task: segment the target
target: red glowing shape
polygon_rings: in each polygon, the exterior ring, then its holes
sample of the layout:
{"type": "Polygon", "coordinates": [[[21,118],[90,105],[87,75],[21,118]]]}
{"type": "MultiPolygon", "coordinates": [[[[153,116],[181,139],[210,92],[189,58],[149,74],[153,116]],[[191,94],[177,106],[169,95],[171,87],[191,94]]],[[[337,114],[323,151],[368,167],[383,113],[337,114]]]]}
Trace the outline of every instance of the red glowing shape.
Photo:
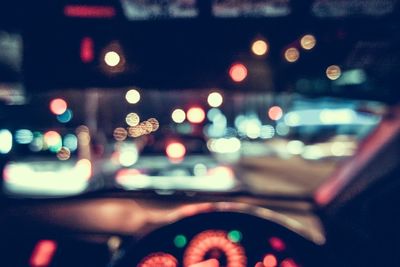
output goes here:
{"type": "MultiPolygon", "coordinates": [[[[183,267],[190,267],[196,264],[201,263],[205,261],[208,253],[213,252],[217,252],[214,257],[210,257],[215,259],[215,258],[219,253],[223,253],[225,255],[227,263],[226,262],[226,267],[247,267],[247,260],[244,249],[239,245],[229,240],[226,232],[222,231],[209,230],[201,233],[194,237],[191,242],[190,242],[184,255],[183,262],[183,267]]],[[[209,256],[213,254],[211,253],[209,256]]]]}
{"type": "Polygon", "coordinates": [[[175,257],[169,254],[161,252],[157,252],[159,253],[153,253],[146,257],[139,263],[138,267],[156,267],[160,266],[167,267],[176,267],[178,266],[178,262],[175,257]]]}
{"type": "Polygon", "coordinates": [[[218,267],[220,266],[218,260],[214,259],[209,259],[211,260],[203,261],[203,262],[188,266],[191,267],[218,267]]]}
{"type": "Polygon", "coordinates": [[[111,18],[115,16],[116,14],[115,8],[111,6],[100,6],[78,5],[67,5],[64,9],[64,15],[68,17],[87,18],[111,18]]]}
{"type": "Polygon", "coordinates": [[[203,109],[199,107],[191,107],[187,112],[187,119],[192,123],[200,123],[204,121],[205,117],[205,113],[203,109]]]}
{"type": "Polygon", "coordinates": [[[269,243],[272,248],[277,251],[280,252],[284,251],[286,248],[286,246],[282,239],[281,239],[277,237],[272,237],[269,239],[269,243]]]}
{"type": "Polygon", "coordinates": [[[284,260],[283,260],[280,265],[280,267],[299,267],[299,265],[292,259],[288,258],[284,260]]]}
{"type": "Polygon", "coordinates": [[[267,267],[276,267],[278,263],[276,258],[275,256],[271,254],[268,254],[264,257],[263,262],[264,266],[267,267]]]}
{"type": "Polygon", "coordinates": [[[94,59],[94,48],[93,39],[89,37],[86,37],[81,40],[80,53],[80,57],[82,61],[82,62],[87,63],[92,62],[94,59]]]}
{"type": "Polygon", "coordinates": [[[268,115],[271,120],[275,120],[275,121],[280,119],[281,118],[282,118],[283,113],[282,109],[278,106],[274,106],[270,108],[268,112],[268,115]]]}
{"type": "Polygon", "coordinates": [[[182,159],[186,153],[186,149],[184,145],[182,143],[176,142],[171,142],[173,143],[169,143],[166,148],[166,152],[167,156],[171,159],[182,159]]]}
{"type": "Polygon", "coordinates": [[[67,109],[67,105],[66,101],[60,98],[56,98],[58,99],[53,99],[50,103],[50,108],[51,112],[55,114],[56,115],[60,115],[64,113],[67,109]]]}
{"type": "Polygon", "coordinates": [[[52,259],[55,252],[57,248],[57,244],[55,241],[51,240],[40,240],[35,246],[29,261],[31,267],[45,267],[50,265],[52,259]]]}
{"type": "Polygon", "coordinates": [[[241,82],[245,79],[246,79],[248,72],[247,68],[243,64],[239,63],[236,63],[232,65],[229,71],[229,74],[231,78],[234,82],[241,82]]]}

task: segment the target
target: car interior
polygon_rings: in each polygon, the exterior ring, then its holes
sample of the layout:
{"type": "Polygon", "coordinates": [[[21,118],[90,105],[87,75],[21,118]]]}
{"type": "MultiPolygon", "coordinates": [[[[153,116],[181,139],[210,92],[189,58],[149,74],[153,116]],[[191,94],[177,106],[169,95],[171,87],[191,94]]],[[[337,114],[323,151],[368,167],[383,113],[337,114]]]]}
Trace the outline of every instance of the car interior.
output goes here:
{"type": "Polygon", "coordinates": [[[400,267],[400,88],[400,0],[50,0],[36,1],[14,0],[0,2],[0,267],[271,267],[400,267]]]}

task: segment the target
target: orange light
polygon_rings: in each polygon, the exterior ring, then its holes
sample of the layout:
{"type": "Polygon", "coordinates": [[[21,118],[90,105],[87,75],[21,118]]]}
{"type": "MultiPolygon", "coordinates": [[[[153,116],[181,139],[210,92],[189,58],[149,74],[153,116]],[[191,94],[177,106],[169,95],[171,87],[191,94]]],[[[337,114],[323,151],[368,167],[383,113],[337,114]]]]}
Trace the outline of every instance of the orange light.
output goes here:
{"type": "Polygon", "coordinates": [[[141,173],[139,170],[135,169],[123,169],[117,172],[116,179],[120,184],[129,183],[129,181],[133,179],[139,175],[141,175],[141,173]]]}
{"type": "Polygon", "coordinates": [[[268,44],[263,40],[255,40],[257,41],[253,42],[251,49],[254,54],[258,56],[262,56],[266,54],[268,51],[268,44]]]}
{"type": "Polygon", "coordinates": [[[191,107],[187,112],[187,119],[192,123],[200,123],[204,121],[205,117],[205,113],[203,109],[199,107],[191,107]]]}
{"type": "Polygon", "coordinates": [[[282,117],[283,113],[282,109],[278,106],[274,106],[270,108],[268,112],[268,115],[271,120],[275,120],[276,121],[280,119],[282,117]]]}
{"type": "Polygon", "coordinates": [[[53,99],[50,103],[50,108],[51,112],[55,114],[56,115],[60,115],[64,113],[67,109],[67,105],[66,101],[60,98],[56,98],[58,99],[53,99]]]}
{"type": "Polygon", "coordinates": [[[168,144],[166,148],[166,152],[167,156],[171,159],[178,160],[183,158],[186,153],[186,149],[184,145],[181,143],[177,142],[173,142],[173,143],[168,144]]]}
{"type": "Polygon", "coordinates": [[[55,241],[51,240],[41,240],[35,245],[34,249],[30,258],[30,266],[33,267],[45,267],[50,265],[52,259],[57,248],[57,244],[55,241]]]}
{"type": "Polygon", "coordinates": [[[229,71],[229,74],[231,78],[234,82],[241,82],[246,79],[247,75],[248,75],[248,71],[245,65],[244,65],[240,63],[236,63],[232,65],[229,71]]]}
{"type": "Polygon", "coordinates": [[[93,39],[89,37],[86,37],[81,40],[80,55],[82,62],[87,63],[92,62],[94,59],[94,48],[93,39]]]}
{"type": "Polygon", "coordinates": [[[287,61],[291,63],[295,62],[299,59],[300,55],[299,50],[297,48],[291,47],[286,50],[284,56],[287,61]]]}
{"type": "Polygon", "coordinates": [[[50,147],[51,146],[56,146],[61,142],[61,138],[60,134],[55,131],[49,131],[44,134],[44,140],[46,144],[50,147]]]}
{"type": "Polygon", "coordinates": [[[268,254],[264,257],[263,262],[264,266],[267,267],[276,267],[278,263],[276,258],[275,256],[271,254],[268,254]]]}

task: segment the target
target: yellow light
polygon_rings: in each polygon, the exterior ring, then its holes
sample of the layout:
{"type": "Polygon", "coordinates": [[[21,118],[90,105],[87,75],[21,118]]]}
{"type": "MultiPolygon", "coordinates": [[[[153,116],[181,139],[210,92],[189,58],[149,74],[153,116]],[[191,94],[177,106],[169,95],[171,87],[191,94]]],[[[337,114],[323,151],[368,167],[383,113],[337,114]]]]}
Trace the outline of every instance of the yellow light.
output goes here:
{"type": "Polygon", "coordinates": [[[113,67],[117,66],[120,62],[121,59],[119,54],[117,52],[113,51],[109,51],[105,54],[104,59],[104,60],[107,65],[111,67],[113,67]]]}
{"type": "Polygon", "coordinates": [[[223,102],[223,98],[221,94],[217,92],[213,92],[209,94],[207,99],[208,103],[211,107],[219,107],[223,102]]]}
{"type": "Polygon", "coordinates": [[[172,113],[171,117],[174,122],[176,123],[180,123],[184,122],[186,118],[186,114],[185,114],[184,110],[180,109],[175,109],[172,113]]]}
{"type": "Polygon", "coordinates": [[[341,68],[339,66],[335,65],[330,65],[326,70],[326,76],[331,80],[337,80],[341,75],[341,68]]]}
{"type": "Polygon", "coordinates": [[[139,124],[140,118],[138,114],[134,113],[129,113],[126,117],[126,123],[130,126],[135,126],[139,124]]]}
{"type": "Polygon", "coordinates": [[[306,35],[305,35],[301,38],[300,43],[303,49],[308,50],[310,50],[315,47],[316,43],[316,38],[312,35],[308,34],[306,35]]]}
{"type": "Polygon", "coordinates": [[[140,93],[138,93],[140,92],[134,89],[129,90],[126,94],[125,97],[128,103],[133,104],[135,104],[139,102],[141,97],[140,93]]]}
{"type": "Polygon", "coordinates": [[[265,55],[268,51],[268,45],[266,41],[262,40],[255,40],[257,41],[253,42],[251,49],[254,54],[260,56],[261,56],[265,55]]]}
{"type": "Polygon", "coordinates": [[[113,135],[115,139],[115,140],[120,141],[122,141],[126,139],[128,134],[126,130],[124,128],[120,127],[119,127],[114,130],[113,135]]]}
{"type": "Polygon", "coordinates": [[[299,50],[297,48],[291,47],[286,50],[284,55],[286,60],[291,63],[295,62],[299,59],[300,55],[299,50]]]}

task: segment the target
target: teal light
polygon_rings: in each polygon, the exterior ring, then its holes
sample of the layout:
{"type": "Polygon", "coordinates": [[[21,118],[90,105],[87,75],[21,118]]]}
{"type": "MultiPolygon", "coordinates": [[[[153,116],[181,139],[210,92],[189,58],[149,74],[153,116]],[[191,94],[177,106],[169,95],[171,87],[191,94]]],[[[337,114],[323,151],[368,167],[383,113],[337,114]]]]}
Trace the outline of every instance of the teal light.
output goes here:
{"type": "Polygon", "coordinates": [[[68,108],[65,112],[60,115],[57,116],[57,120],[62,123],[66,123],[70,121],[72,119],[73,115],[72,111],[69,109],[68,108]]]}
{"type": "Polygon", "coordinates": [[[174,239],[174,245],[179,248],[182,248],[186,246],[187,242],[187,238],[183,235],[177,235],[174,239]]]}
{"type": "Polygon", "coordinates": [[[242,234],[240,231],[236,230],[233,230],[228,233],[228,239],[233,242],[236,243],[240,242],[242,239],[242,234]]]}

